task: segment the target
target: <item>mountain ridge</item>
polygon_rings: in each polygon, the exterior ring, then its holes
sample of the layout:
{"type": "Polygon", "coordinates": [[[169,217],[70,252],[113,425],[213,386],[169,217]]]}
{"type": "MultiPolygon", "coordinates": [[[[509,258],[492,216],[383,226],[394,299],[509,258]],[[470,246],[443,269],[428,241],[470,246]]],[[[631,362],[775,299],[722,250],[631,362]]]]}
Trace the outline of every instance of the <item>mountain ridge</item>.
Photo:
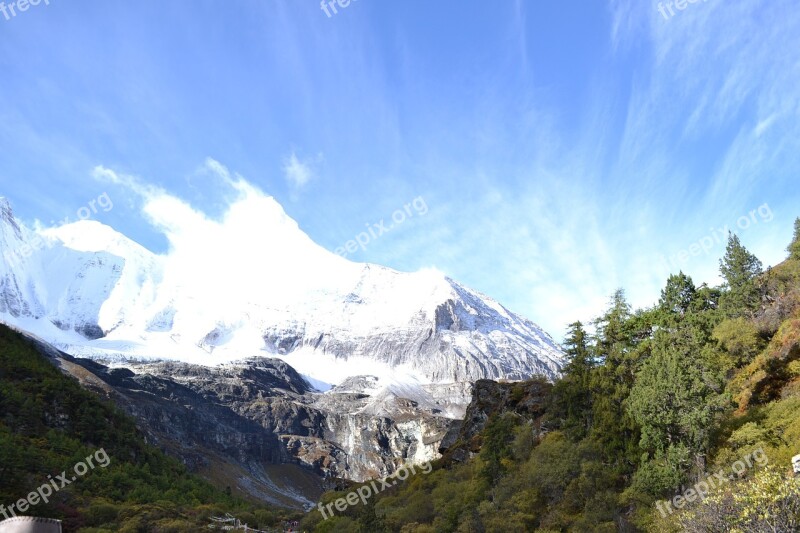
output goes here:
{"type": "MultiPolygon", "coordinates": [[[[552,379],[561,371],[561,347],[534,323],[511,312],[497,302],[431,269],[407,274],[377,265],[350,262],[315,244],[270,196],[249,197],[231,206],[224,227],[206,219],[205,240],[198,243],[196,236],[165,230],[173,248],[167,255],[156,255],[108,226],[87,220],[34,232],[18,222],[7,199],[2,200],[0,223],[4,262],[0,271],[0,318],[45,338],[69,354],[123,363],[130,358],[171,359],[210,365],[256,356],[280,357],[317,384],[333,386],[351,376],[365,374],[420,383],[439,383],[495,379],[524,379],[538,373],[552,379]],[[244,232],[253,221],[267,222],[268,246],[282,245],[290,252],[276,259],[253,241],[247,250],[233,249],[228,231],[244,232]],[[208,250],[214,251],[205,262],[197,260],[208,250]]],[[[152,216],[155,225],[167,227],[170,221],[152,216]]]]}

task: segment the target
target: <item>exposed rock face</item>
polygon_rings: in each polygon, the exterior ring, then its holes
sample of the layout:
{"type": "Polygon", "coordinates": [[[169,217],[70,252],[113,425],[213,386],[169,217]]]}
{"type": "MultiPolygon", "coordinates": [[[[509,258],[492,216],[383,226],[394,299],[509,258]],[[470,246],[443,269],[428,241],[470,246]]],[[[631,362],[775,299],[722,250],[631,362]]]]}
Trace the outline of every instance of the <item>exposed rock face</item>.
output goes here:
{"type": "MultiPolygon", "coordinates": [[[[115,398],[123,408],[143,423],[142,428],[156,444],[168,447],[173,443],[196,443],[181,455],[187,465],[197,469],[205,463],[202,454],[193,450],[212,449],[242,462],[259,461],[276,464],[289,461],[289,457],[277,437],[256,423],[234,412],[219,401],[219,397],[203,394],[202,388],[185,386],[177,379],[173,380],[153,374],[137,374],[128,369],[109,369],[92,361],[75,359],[76,363],[91,371],[109,385],[120,395],[115,398]]],[[[218,384],[218,388],[231,398],[245,397],[252,392],[249,387],[258,386],[243,380],[235,385],[218,384]]],[[[187,369],[174,369],[186,375],[187,369]]]]}
{"type": "Polygon", "coordinates": [[[481,442],[480,435],[492,417],[505,413],[514,413],[528,422],[536,432],[541,432],[541,418],[544,414],[546,400],[552,388],[551,384],[542,379],[535,379],[524,382],[514,383],[500,383],[488,380],[480,380],[475,383],[472,392],[472,399],[466,410],[464,419],[453,423],[439,445],[439,451],[451,460],[462,461],[480,450],[481,442]]]}
{"type": "MultiPolygon", "coordinates": [[[[325,487],[339,478],[359,481],[390,474],[402,464],[423,462],[438,457],[437,449],[452,420],[441,415],[436,401],[448,402],[453,387],[434,387],[430,390],[407,390],[408,394],[376,387],[377,378],[370,376],[354,377],[341,387],[326,393],[312,392],[306,381],[281,359],[255,359],[214,368],[170,362],[134,365],[130,368],[110,368],[95,361],[74,358],[40,341],[40,349],[65,371],[78,379],[83,385],[108,398],[137,419],[148,441],[182,460],[190,468],[219,483],[235,483],[236,489],[274,504],[295,507],[313,505],[325,487]],[[225,471],[234,472],[232,479],[218,474],[225,471]],[[283,467],[276,479],[275,468],[283,467]]],[[[459,395],[465,391],[456,386],[459,395]]]]}
{"type": "MultiPolygon", "coordinates": [[[[426,391],[416,391],[424,403],[400,396],[391,390],[363,388],[355,391],[332,390],[326,393],[312,392],[306,382],[284,361],[272,359],[254,359],[212,368],[181,363],[161,363],[134,365],[136,384],[170,383],[259,426],[273,437],[269,448],[280,442],[281,454],[273,455],[274,462],[292,461],[309,467],[325,477],[336,477],[360,481],[373,477],[387,475],[404,463],[425,461],[436,457],[439,440],[443,437],[451,421],[436,408],[434,396],[426,391]]],[[[163,397],[175,395],[175,391],[151,386],[146,390],[163,397]]],[[[375,384],[373,377],[351,379],[350,385],[360,382],[375,384]]]]}
{"type": "Polygon", "coordinates": [[[173,381],[152,375],[138,374],[126,368],[109,368],[89,360],[73,358],[39,339],[31,337],[39,351],[67,374],[73,376],[83,386],[112,401],[138,421],[137,425],[147,441],[183,461],[189,469],[202,475],[220,487],[228,486],[245,494],[279,506],[297,508],[312,505],[325,488],[324,480],[315,473],[295,464],[277,437],[257,424],[173,381]]]}
{"type": "MultiPolygon", "coordinates": [[[[79,379],[83,385],[112,400],[121,408],[136,419],[148,442],[179,458],[191,470],[202,474],[221,486],[231,486],[249,495],[280,506],[295,507],[311,506],[325,488],[324,479],[315,472],[300,466],[279,437],[271,431],[221,403],[219,399],[226,396],[231,402],[243,398],[258,398],[275,392],[267,383],[278,385],[271,371],[278,373],[280,369],[254,368],[246,378],[235,379],[229,374],[227,384],[222,377],[211,394],[202,386],[211,382],[205,368],[170,368],[184,379],[197,378],[198,386],[194,389],[171,379],[153,374],[138,374],[126,368],[111,369],[90,360],[73,358],[53,350],[51,356],[63,370],[79,379]],[[278,465],[285,465],[279,478],[271,468],[278,465]]],[[[293,386],[290,375],[282,386],[289,388],[293,386]]]]}

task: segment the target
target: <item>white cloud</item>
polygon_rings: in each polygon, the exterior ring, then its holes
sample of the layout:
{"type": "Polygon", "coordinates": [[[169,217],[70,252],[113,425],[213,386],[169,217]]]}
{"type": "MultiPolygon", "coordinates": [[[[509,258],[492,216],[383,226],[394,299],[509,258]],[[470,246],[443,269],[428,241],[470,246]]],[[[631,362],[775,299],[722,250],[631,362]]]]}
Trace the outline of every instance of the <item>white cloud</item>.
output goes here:
{"type": "MultiPolygon", "coordinates": [[[[234,194],[226,198],[224,212],[218,217],[210,216],[183,199],[161,188],[150,185],[138,178],[122,174],[104,167],[96,167],[94,174],[96,178],[122,186],[141,199],[141,213],[152,227],[167,238],[170,247],[160,258],[163,263],[163,278],[155,306],[168,305],[171,299],[182,297],[192,298],[190,307],[200,316],[213,317],[221,309],[223,316],[238,317],[249,305],[276,305],[306,291],[312,292],[318,288],[315,284],[326,287],[347,275],[354,277],[359,268],[315,244],[285,212],[275,199],[213,159],[207,159],[204,167],[224,180],[234,194]],[[324,280],[318,273],[321,264],[329,278],[324,280]]],[[[201,329],[214,327],[201,321],[201,329]]],[[[346,283],[355,282],[346,277],[346,283]]]]}
{"type": "Polygon", "coordinates": [[[283,168],[285,177],[290,186],[295,190],[303,188],[313,177],[313,170],[309,161],[301,161],[293,151],[291,155],[286,161],[283,168]]]}

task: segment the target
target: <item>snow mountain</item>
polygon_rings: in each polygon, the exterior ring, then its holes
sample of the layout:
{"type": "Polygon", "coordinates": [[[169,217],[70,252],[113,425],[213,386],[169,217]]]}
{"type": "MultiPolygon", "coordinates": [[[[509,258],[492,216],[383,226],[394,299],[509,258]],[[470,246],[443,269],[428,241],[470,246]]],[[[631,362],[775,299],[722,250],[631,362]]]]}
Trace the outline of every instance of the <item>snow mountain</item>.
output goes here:
{"type": "MultiPolygon", "coordinates": [[[[171,252],[156,255],[108,226],[89,220],[37,231],[25,227],[14,217],[9,201],[0,197],[0,320],[37,335],[67,353],[111,363],[128,365],[150,360],[172,360],[211,366],[254,357],[281,358],[320,389],[327,389],[355,376],[375,376],[384,383],[420,385],[467,382],[479,379],[523,379],[539,373],[553,379],[562,366],[562,349],[533,322],[513,313],[494,300],[468,288],[432,269],[407,274],[377,265],[351,262],[314,243],[270,196],[255,195],[232,204],[221,223],[199,216],[190,227],[179,227],[166,215],[150,214],[151,221],[167,235],[171,252]]],[[[161,213],[185,209],[183,204],[161,213]]]]}

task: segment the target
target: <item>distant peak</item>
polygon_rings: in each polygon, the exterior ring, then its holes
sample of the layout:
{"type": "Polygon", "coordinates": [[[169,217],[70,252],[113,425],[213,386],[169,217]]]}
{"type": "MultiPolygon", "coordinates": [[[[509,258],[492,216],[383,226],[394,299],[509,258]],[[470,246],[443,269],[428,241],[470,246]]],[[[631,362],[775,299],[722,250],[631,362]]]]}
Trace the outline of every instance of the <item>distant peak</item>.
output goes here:
{"type": "Polygon", "coordinates": [[[20,229],[14,217],[13,211],[10,203],[6,197],[0,197],[0,224],[5,223],[11,226],[17,235],[17,237],[21,235],[20,229]]]}

